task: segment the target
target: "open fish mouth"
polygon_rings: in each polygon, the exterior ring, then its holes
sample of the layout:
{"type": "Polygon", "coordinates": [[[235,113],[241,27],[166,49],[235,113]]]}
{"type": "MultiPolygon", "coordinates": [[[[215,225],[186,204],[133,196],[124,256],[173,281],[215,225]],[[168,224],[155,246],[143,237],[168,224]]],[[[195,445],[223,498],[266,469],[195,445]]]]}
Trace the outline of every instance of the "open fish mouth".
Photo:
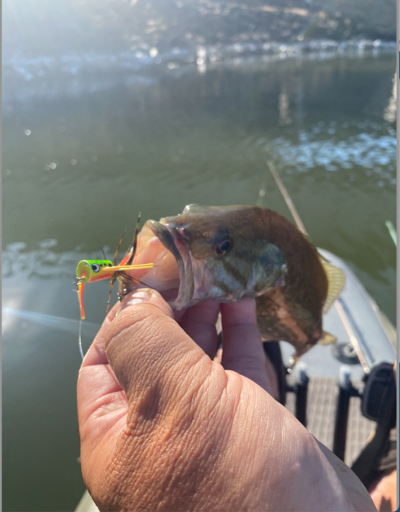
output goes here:
{"type": "Polygon", "coordinates": [[[161,218],[161,222],[150,220],[146,222],[138,236],[136,253],[133,264],[152,261],[154,265],[153,269],[136,271],[131,276],[141,282],[132,284],[123,282],[127,292],[140,287],[147,286],[158,291],[174,310],[179,310],[192,304],[195,286],[190,250],[178,230],[164,224],[165,220],[161,218]]]}
{"type": "Polygon", "coordinates": [[[181,309],[189,304],[193,298],[194,288],[194,280],[191,255],[188,247],[180,235],[179,231],[160,222],[151,220],[146,223],[167,251],[169,251],[175,259],[178,267],[179,277],[179,286],[177,295],[172,304],[173,309],[181,309]]]}

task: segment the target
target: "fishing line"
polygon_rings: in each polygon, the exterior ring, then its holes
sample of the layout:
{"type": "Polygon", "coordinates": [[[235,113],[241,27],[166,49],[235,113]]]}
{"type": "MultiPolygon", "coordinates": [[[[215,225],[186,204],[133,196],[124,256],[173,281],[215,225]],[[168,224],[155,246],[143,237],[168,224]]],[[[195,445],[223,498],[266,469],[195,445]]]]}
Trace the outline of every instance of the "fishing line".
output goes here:
{"type": "Polygon", "coordinates": [[[82,319],[81,317],[79,324],[79,331],[78,340],[79,348],[82,359],[83,361],[84,357],[82,345],[81,335],[82,331],[82,319]]]}

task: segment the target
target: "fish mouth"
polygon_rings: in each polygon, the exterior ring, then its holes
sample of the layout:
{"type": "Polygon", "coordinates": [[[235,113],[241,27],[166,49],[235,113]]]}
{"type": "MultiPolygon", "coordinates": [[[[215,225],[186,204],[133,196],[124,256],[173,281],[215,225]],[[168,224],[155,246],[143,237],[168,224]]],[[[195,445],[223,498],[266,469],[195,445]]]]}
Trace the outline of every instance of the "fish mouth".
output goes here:
{"type": "Polygon", "coordinates": [[[154,263],[154,268],[130,272],[131,276],[141,281],[132,284],[124,282],[126,292],[145,286],[152,288],[158,291],[169,304],[173,310],[179,310],[191,305],[194,292],[194,279],[189,248],[182,235],[173,225],[167,225],[167,219],[162,218],[160,222],[152,220],[146,222],[138,236],[137,247],[133,264],[154,263]]]}
{"type": "Polygon", "coordinates": [[[192,263],[189,250],[187,245],[180,234],[180,230],[163,223],[166,219],[161,219],[161,222],[153,221],[148,221],[148,227],[152,230],[154,234],[163,245],[175,258],[179,273],[179,286],[176,297],[173,302],[173,309],[179,310],[188,305],[192,301],[194,290],[194,280],[192,268],[192,263]]]}

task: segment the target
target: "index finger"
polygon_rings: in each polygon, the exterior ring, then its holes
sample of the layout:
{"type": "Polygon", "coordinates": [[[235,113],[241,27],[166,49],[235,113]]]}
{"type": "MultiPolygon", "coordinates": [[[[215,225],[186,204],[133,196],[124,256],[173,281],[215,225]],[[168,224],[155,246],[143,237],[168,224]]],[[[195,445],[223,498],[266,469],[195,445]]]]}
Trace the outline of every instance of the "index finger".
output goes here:
{"type": "Polygon", "coordinates": [[[221,304],[212,300],[209,300],[198,304],[186,310],[184,316],[180,319],[178,323],[184,330],[199,346],[212,360],[214,358],[217,348],[217,337],[216,324],[221,304]]]}

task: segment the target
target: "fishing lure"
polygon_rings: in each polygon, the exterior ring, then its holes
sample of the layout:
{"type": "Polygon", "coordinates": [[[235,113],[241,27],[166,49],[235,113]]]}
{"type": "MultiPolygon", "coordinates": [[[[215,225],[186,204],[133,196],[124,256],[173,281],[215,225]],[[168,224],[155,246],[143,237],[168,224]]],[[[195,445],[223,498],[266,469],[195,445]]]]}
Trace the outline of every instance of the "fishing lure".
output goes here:
{"type": "Polygon", "coordinates": [[[122,279],[138,283],[142,282],[127,274],[128,271],[145,269],[149,269],[153,267],[154,263],[149,263],[138,265],[132,265],[136,250],[137,244],[137,236],[139,231],[141,214],[139,212],[138,220],[136,225],[132,244],[129,248],[126,255],[118,266],[116,263],[119,251],[126,229],[125,227],[114,255],[113,261],[106,259],[103,253],[105,259],[101,260],[83,260],[79,262],[76,271],[76,278],[74,282],[78,294],[81,316],[81,320],[85,319],[84,305],[83,298],[84,284],[96,282],[101,280],[110,279],[110,289],[108,299],[106,312],[108,312],[110,303],[112,290],[116,280],[122,279]]]}

